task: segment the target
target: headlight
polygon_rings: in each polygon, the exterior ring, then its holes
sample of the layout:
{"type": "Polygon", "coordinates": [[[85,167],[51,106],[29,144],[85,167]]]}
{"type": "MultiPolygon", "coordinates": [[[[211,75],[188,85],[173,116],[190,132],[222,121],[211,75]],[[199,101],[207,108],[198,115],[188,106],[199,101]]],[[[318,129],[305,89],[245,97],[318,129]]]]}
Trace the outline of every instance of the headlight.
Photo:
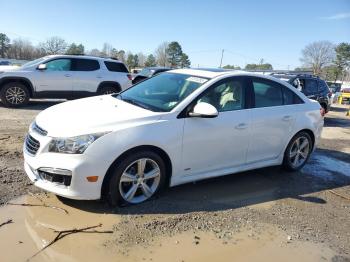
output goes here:
{"type": "Polygon", "coordinates": [[[108,133],[109,132],[104,133],[90,134],[79,136],[67,138],[53,138],[49,145],[49,152],[65,153],[72,154],[82,154],[88,147],[90,145],[96,140],[100,137],[108,133]]]}

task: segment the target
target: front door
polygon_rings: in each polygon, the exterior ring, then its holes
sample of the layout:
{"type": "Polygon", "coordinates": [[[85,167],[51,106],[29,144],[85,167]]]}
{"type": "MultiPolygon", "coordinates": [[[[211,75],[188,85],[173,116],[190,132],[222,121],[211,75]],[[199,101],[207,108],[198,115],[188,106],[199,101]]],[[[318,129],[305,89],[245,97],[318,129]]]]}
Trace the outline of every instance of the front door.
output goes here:
{"type": "Polygon", "coordinates": [[[218,117],[212,118],[188,117],[185,120],[183,140],[183,167],[185,175],[195,175],[203,173],[218,171],[218,174],[225,169],[245,164],[247,148],[249,141],[249,112],[245,108],[246,104],[245,91],[245,78],[241,77],[233,77],[228,79],[222,80],[212,86],[197,99],[194,104],[201,102],[206,102],[216,107],[219,113],[218,117]]]}
{"type": "Polygon", "coordinates": [[[67,95],[71,95],[73,84],[73,71],[71,71],[71,59],[67,58],[61,58],[52,60],[46,63],[46,70],[37,70],[34,80],[35,89],[38,94],[42,93],[44,96],[51,97],[64,97],[67,95]]]}

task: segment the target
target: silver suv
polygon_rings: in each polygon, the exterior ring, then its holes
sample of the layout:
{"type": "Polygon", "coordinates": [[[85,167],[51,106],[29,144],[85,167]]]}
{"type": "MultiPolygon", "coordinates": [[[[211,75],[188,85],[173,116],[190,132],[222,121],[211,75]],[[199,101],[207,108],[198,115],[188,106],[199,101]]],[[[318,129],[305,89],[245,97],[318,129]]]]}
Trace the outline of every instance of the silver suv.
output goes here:
{"type": "Polygon", "coordinates": [[[17,107],[27,104],[30,98],[62,98],[71,99],[102,94],[116,93],[126,89],[132,85],[131,76],[127,68],[122,62],[113,59],[88,56],[74,55],[54,55],[43,57],[30,62],[17,69],[0,72],[0,97],[3,104],[9,107],[17,107]]]}

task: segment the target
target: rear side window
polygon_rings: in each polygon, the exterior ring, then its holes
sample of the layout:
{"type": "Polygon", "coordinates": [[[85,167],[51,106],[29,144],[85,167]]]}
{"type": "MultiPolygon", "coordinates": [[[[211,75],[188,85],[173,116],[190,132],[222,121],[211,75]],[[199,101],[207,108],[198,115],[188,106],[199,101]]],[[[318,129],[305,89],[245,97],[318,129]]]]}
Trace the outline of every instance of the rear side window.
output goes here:
{"type": "Polygon", "coordinates": [[[301,104],[303,103],[303,100],[297,95],[292,91],[286,87],[282,87],[283,99],[284,105],[301,104]]]}
{"type": "Polygon", "coordinates": [[[303,90],[305,94],[313,94],[318,92],[318,87],[317,80],[309,79],[305,79],[305,85],[303,90]]]}
{"type": "Polygon", "coordinates": [[[99,63],[97,60],[89,59],[73,59],[73,71],[94,71],[99,69],[100,67],[99,63]]]}
{"type": "Polygon", "coordinates": [[[106,61],[104,62],[108,70],[112,72],[118,72],[129,73],[129,72],[125,65],[121,63],[106,61]]]}
{"type": "Polygon", "coordinates": [[[271,81],[263,79],[253,78],[252,80],[255,97],[255,107],[258,108],[265,107],[278,106],[283,105],[283,103],[282,90],[280,85],[271,81]]]}
{"type": "Polygon", "coordinates": [[[329,88],[325,81],[320,80],[319,83],[319,90],[322,92],[329,92],[329,88]]]}

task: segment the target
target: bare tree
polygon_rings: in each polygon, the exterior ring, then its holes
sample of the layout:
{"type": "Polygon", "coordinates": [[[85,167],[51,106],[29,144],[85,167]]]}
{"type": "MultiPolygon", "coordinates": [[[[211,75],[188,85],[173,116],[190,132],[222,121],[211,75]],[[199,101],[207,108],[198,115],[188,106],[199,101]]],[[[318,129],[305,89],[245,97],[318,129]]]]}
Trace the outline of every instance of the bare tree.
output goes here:
{"type": "Polygon", "coordinates": [[[137,54],[138,58],[138,66],[143,67],[145,66],[145,64],[147,57],[141,52],[140,52],[137,54]]]}
{"type": "Polygon", "coordinates": [[[169,66],[169,64],[167,60],[167,51],[169,43],[168,42],[164,42],[160,44],[155,51],[156,60],[158,65],[161,66],[169,66]]]}
{"type": "Polygon", "coordinates": [[[113,49],[114,49],[112,45],[108,43],[104,43],[103,46],[101,53],[102,56],[107,57],[112,57],[113,55],[113,49]]]}
{"type": "Polygon", "coordinates": [[[31,60],[38,57],[39,53],[35,47],[30,43],[32,42],[19,38],[13,40],[8,51],[8,56],[15,59],[26,60],[31,60]]]}
{"type": "Polygon", "coordinates": [[[319,75],[322,73],[322,69],[326,66],[331,64],[335,57],[335,45],[328,41],[318,41],[310,44],[305,47],[302,51],[302,56],[301,61],[304,65],[306,67],[312,68],[313,72],[315,75],[319,75]]]}
{"type": "Polygon", "coordinates": [[[46,42],[40,43],[39,46],[47,55],[60,54],[64,54],[66,50],[67,46],[67,44],[64,39],[63,39],[59,37],[55,36],[46,40],[46,42]]]}
{"type": "Polygon", "coordinates": [[[92,56],[101,56],[101,54],[100,50],[97,49],[95,48],[93,49],[88,52],[87,53],[92,56]]]}

